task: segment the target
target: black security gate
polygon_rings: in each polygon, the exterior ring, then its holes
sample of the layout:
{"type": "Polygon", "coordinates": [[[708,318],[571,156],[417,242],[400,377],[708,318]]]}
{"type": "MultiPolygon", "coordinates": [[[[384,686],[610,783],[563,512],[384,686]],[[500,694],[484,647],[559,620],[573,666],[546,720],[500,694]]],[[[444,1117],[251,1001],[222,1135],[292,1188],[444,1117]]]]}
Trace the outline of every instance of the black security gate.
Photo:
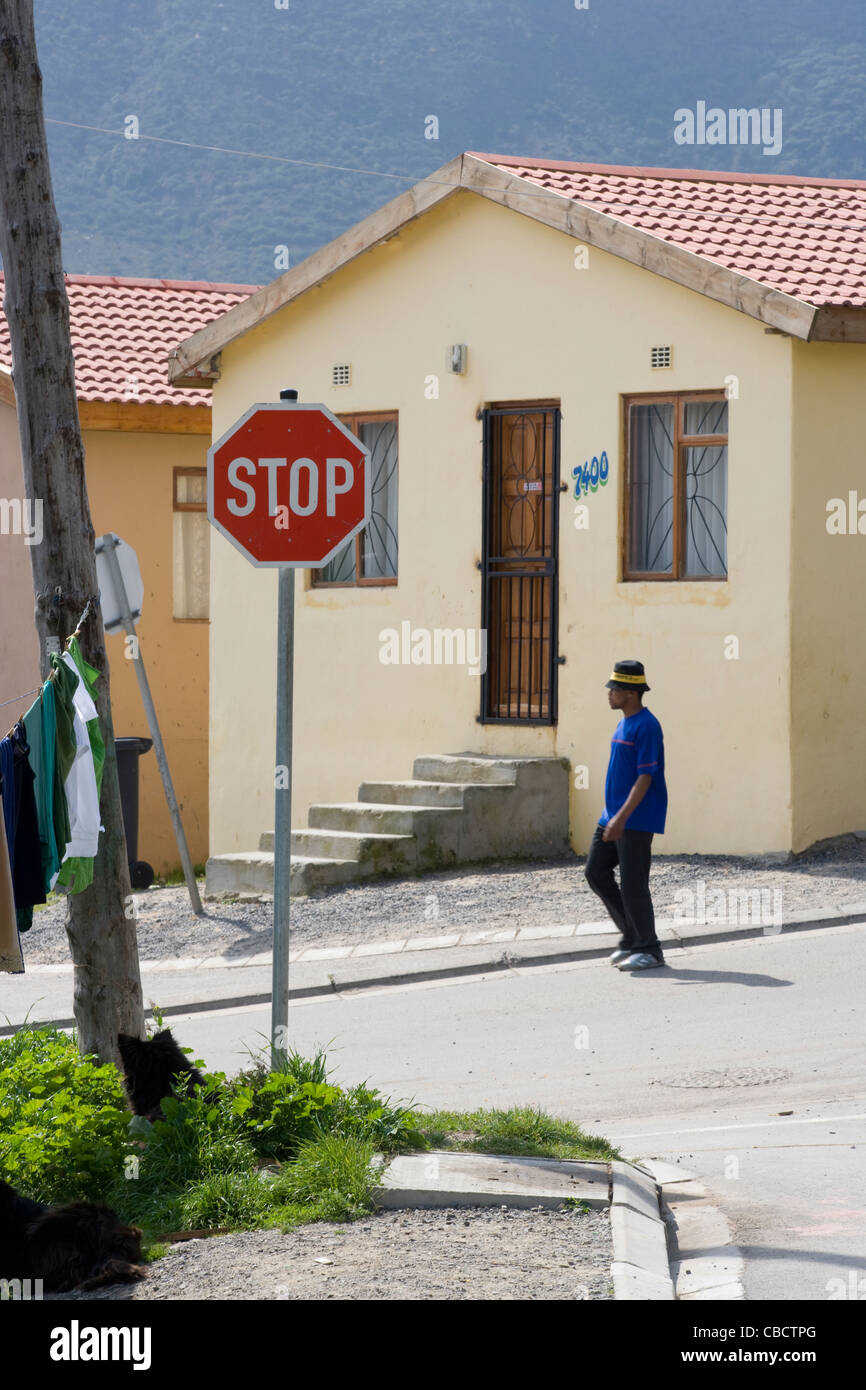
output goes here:
{"type": "Polygon", "coordinates": [[[557,716],[558,521],[560,456],[560,409],[556,406],[528,405],[486,409],[483,414],[484,479],[482,569],[483,574],[482,625],[487,633],[487,667],[481,683],[481,722],[489,723],[554,724],[557,716]]]}

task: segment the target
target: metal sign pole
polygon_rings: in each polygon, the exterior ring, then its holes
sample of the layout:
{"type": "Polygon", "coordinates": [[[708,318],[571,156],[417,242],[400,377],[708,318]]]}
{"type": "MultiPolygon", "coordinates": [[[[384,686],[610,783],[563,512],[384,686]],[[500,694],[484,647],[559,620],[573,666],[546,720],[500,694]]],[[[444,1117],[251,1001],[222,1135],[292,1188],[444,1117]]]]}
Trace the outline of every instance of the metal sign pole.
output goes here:
{"type": "Polygon", "coordinates": [[[127,634],[135,639],[134,665],[148,724],[172,822],[192,907],[195,915],[203,915],[203,909],[169,769],[166,754],[148,681],[127,593],[116,550],[117,540],[113,535],[107,534],[101,538],[118,602],[122,624],[127,634]]]}
{"type": "Polygon", "coordinates": [[[272,993],[272,1064],[276,1070],[280,1063],[279,1052],[286,1056],[288,1036],[289,962],[289,930],[291,875],[291,813],[294,604],[295,568],[286,567],[279,570],[278,594],[276,745],[274,868],[274,903],[272,993]]]}
{"type": "MultiPolygon", "coordinates": [[[[271,1050],[272,1068],[278,1069],[288,1050],[289,950],[291,870],[292,738],[295,571],[293,567],[282,566],[278,575],[275,807],[271,1050]]],[[[298,392],[293,389],[280,391],[280,400],[298,400],[298,392]]]]}
{"type": "Polygon", "coordinates": [[[275,1071],[285,1064],[288,1052],[289,1006],[290,906],[292,859],[292,743],[295,568],[322,568],[369,523],[372,507],[370,451],[325,405],[300,405],[296,389],[280,390],[278,401],[254,403],[208,451],[208,520],[251,564],[278,569],[276,736],[273,869],[274,877],[270,1061],[275,1071]],[[298,477],[306,472],[309,479],[307,501],[302,507],[298,498],[298,477]],[[284,534],[282,516],[297,518],[284,534]],[[240,482],[238,469],[254,481],[240,482]],[[277,505],[281,494],[288,505],[277,505]]]}

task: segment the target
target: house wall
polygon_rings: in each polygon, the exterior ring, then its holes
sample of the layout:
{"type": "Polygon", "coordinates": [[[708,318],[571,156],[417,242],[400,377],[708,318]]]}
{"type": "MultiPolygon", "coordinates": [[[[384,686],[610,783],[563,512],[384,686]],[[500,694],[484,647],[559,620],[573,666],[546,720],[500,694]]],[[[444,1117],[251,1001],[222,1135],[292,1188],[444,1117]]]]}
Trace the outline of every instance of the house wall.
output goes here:
{"type": "Polygon", "coordinates": [[[799,343],[794,345],[794,426],[792,548],[797,558],[791,581],[792,637],[791,687],[793,786],[793,848],[798,851],[825,837],[866,827],[866,727],[862,715],[866,675],[866,645],[863,634],[864,576],[866,572],[866,346],[858,344],[799,343]],[[829,499],[843,499],[847,513],[851,491],[864,503],[860,534],[829,534],[827,528],[829,499]]]}
{"type": "MultiPolygon", "coordinates": [[[[208,443],[207,436],[91,431],[85,433],[87,479],[93,523],[97,536],[112,530],[137,551],[144,587],[142,617],[136,626],[193,864],[204,862],[207,852],[208,622],[173,619],[173,467],[205,467],[208,443]]],[[[139,856],[159,871],[179,866],[179,855],[153,749],[140,758],[139,856]]],[[[124,637],[119,633],[107,635],[115,736],[150,736],[133,664],[124,657],[124,637]]]]}
{"type": "MultiPolygon", "coordinates": [[[[635,656],[646,662],[652,692],[647,700],[665,729],[670,799],[668,828],[658,852],[757,852],[787,848],[790,838],[788,548],[791,344],[743,315],[595,249],[579,271],[570,238],[468,193],[459,193],[225,349],[212,403],[215,439],[254,401],[277,399],[280,388],[297,387],[303,401],[323,401],[332,411],[399,410],[399,586],[319,591],[298,579],[295,649],[294,824],[302,824],[312,801],[354,800],[360,780],[407,777],[416,754],[470,750],[503,754],[557,754],[589,769],[589,787],[571,792],[573,846],[585,850],[603,802],[603,785],[613,721],[604,686],[614,659],[635,656]],[[379,662],[380,632],[409,619],[413,627],[479,627],[481,599],[482,457],[478,408],[486,402],[552,398],[562,400],[562,477],[605,448],[611,463],[610,482],[589,498],[590,528],[574,530],[571,493],[561,495],[559,725],[555,728],[480,725],[478,681],[456,667],[385,666],[379,662]],[[621,393],[717,388],[732,374],[739,378],[739,398],[730,403],[729,581],[694,583],[620,583],[621,393]],[[466,377],[445,373],[446,345],[468,343],[466,377]],[[650,347],[673,343],[674,369],[651,371],[650,347]],[[339,360],[353,363],[352,386],[333,389],[330,369],[339,360]],[[429,374],[439,376],[439,399],[424,396],[429,374]],[[738,638],[740,659],[725,659],[726,639],[738,638]]],[[[211,736],[210,781],[211,853],[250,850],[273,821],[276,573],[256,569],[216,533],[212,543],[211,736]]]]}
{"type": "MultiPolygon", "coordinates": [[[[31,690],[39,683],[39,651],[34,622],[34,604],[30,552],[23,535],[0,534],[0,702],[10,700],[22,692],[31,690]]],[[[15,407],[0,400],[0,499],[24,499],[24,485],[15,407]]],[[[30,699],[6,706],[0,713],[0,737],[30,705],[30,699]]]]}
{"type": "MultiPolygon", "coordinates": [[[[174,621],[172,615],[172,471],[174,466],[205,467],[207,436],[86,431],[84,435],[89,500],[96,535],[113,530],[137,550],[145,589],[139,636],[193,861],[203,863],[207,853],[207,719],[208,623],[174,621]]],[[[38,643],[34,628],[32,583],[29,556],[21,536],[0,536],[0,699],[6,699],[39,684],[38,643]]],[[[153,751],[141,758],[139,854],[159,871],[178,866],[179,856],[153,751]]],[[[108,636],[113,718],[116,735],[149,734],[134,669],[124,657],[123,637],[118,634],[108,636]]],[[[14,407],[0,403],[0,497],[23,496],[23,483],[14,407]]],[[[5,709],[2,732],[30,705],[32,697],[5,709]]]]}

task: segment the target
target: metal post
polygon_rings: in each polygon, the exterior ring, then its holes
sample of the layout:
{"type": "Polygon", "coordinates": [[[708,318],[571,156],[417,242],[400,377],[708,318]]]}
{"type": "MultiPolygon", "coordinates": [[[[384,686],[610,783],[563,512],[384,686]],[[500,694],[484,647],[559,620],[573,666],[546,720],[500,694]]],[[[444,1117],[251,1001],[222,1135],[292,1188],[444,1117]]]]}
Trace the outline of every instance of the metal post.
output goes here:
{"type": "MultiPolygon", "coordinates": [[[[289,950],[291,871],[292,726],[293,702],[294,598],[295,583],[294,568],[286,566],[279,569],[278,594],[275,800],[274,850],[274,881],[271,1051],[272,1067],[277,1070],[288,1049],[289,950]]],[[[298,401],[298,391],[290,388],[280,391],[280,400],[298,401]]]]}
{"type": "Polygon", "coordinates": [[[101,538],[119,605],[122,624],[127,634],[133,637],[136,643],[134,665],[148,724],[172,822],[192,907],[195,915],[203,915],[203,909],[197,886],[155,709],[125,586],[116,551],[117,539],[109,534],[101,538]]]}
{"type": "Polygon", "coordinates": [[[286,567],[279,570],[278,591],[276,741],[274,861],[274,908],[272,986],[272,1027],[271,1034],[272,1064],[276,1070],[280,1062],[279,1053],[286,1054],[288,1037],[289,961],[289,929],[291,874],[291,810],[294,602],[295,568],[286,567]]]}

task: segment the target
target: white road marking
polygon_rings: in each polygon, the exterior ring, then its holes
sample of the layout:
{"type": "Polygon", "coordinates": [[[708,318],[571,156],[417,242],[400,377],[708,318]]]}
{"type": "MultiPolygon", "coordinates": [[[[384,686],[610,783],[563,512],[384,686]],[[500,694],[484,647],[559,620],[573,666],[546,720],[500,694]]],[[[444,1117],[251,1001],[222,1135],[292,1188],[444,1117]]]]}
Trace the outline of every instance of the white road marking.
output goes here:
{"type": "Polygon", "coordinates": [[[777,1127],[787,1127],[806,1124],[835,1124],[850,1121],[866,1120],[866,1113],[852,1115],[775,1120],[728,1125],[719,1125],[658,1131],[641,1134],[629,1134],[616,1136],[617,1143],[665,1136],[698,1133],[725,1132],[750,1129],[767,1129],[777,1127]]]}

